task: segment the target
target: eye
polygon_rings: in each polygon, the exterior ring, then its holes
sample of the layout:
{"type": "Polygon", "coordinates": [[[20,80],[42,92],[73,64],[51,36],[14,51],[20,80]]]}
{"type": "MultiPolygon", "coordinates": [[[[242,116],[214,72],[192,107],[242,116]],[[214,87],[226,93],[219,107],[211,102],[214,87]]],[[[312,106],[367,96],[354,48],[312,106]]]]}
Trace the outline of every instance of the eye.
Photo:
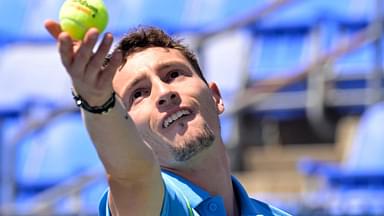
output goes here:
{"type": "Polygon", "coordinates": [[[138,89],[134,91],[132,95],[131,100],[133,102],[143,97],[144,97],[149,94],[149,90],[147,89],[138,89]]]}
{"type": "Polygon", "coordinates": [[[177,70],[173,71],[171,71],[168,75],[168,79],[174,79],[180,76],[181,74],[181,72],[177,70]]]}
{"type": "Polygon", "coordinates": [[[133,98],[136,99],[142,96],[142,92],[141,91],[137,91],[133,94],[133,98]]]}
{"type": "Polygon", "coordinates": [[[170,73],[170,77],[172,78],[175,78],[179,76],[180,75],[179,71],[174,71],[170,73]]]}

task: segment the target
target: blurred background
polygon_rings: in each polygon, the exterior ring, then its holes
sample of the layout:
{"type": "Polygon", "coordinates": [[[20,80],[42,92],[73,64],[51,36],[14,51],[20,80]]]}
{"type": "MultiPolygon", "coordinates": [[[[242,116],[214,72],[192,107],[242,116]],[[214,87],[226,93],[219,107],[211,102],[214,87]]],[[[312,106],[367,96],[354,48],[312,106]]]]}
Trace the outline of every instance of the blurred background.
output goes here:
{"type": "MultiPolygon", "coordinates": [[[[384,215],[384,123],[383,80],[384,47],[383,24],[384,7],[383,0],[203,0],[162,0],[104,0],[111,16],[107,30],[120,37],[131,28],[140,25],[155,25],[184,40],[198,55],[207,79],[218,83],[227,108],[221,119],[223,136],[231,158],[233,172],[244,184],[250,195],[279,207],[295,215],[384,215]]],[[[55,42],[43,28],[43,21],[48,18],[57,19],[62,0],[0,0],[0,215],[97,215],[99,198],[107,187],[102,167],[85,130],[78,110],[74,105],[70,91],[71,84],[60,62],[55,42]]]]}

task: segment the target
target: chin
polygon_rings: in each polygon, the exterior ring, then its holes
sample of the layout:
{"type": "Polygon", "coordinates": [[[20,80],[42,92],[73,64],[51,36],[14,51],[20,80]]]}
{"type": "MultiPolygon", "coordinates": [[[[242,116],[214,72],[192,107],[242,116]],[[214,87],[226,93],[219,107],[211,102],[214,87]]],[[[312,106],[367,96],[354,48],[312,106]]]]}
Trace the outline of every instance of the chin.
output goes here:
{"type": "Polygon", "coordinates": [[[175,161],[181,162],[189,160],[201,152],[202,152],[212,146],[215,140],[215,136],[213,132],[206,123],[203,127],[203,129],[193,134],[185,133],[184,135],[177,137],[181,139],[179,139],[174,141],[173,145],[170,145],[170,149],[175,161]]]}

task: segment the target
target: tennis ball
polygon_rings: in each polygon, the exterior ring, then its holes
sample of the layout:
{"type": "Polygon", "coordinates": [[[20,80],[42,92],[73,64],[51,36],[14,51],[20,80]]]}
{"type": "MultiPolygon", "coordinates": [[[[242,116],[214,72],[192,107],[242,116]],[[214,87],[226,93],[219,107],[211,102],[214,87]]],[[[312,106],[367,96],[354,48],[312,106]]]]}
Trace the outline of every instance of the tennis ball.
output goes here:
{"type": "Polygon", "coordinates": [[[59,17],[60,21],[60,25],[63,31],[67,32],[74,40],[82,40],[86,32],[92,27],[94,27],[98,29],[100,33],[103,32],[108,22],[108,12],[102,0],[66,0],[61,7],[59,17]]]}

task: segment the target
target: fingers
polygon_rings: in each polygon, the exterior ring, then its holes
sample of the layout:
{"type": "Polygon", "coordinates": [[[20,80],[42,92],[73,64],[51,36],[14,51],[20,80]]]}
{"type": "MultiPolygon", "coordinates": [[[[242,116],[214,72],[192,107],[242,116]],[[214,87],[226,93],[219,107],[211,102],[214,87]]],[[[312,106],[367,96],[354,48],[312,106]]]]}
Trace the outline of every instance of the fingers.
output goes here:
{"type": "Polygon", "coordinates": [[[73,42],[69,35],[67,33],[63,32],[61,28],[59,23],[53,20],[49,19],[48,19],[44,21],[44,25],[46,29],[51,35],[54,38],[58,41],[58,47],[61,59],[62,62],[66,69],[68,69],[71,64],[73,56],[73,42]]]}
{"type": "Polygon", "coordinates": [[[60,28],[60,24],[53,20],[49,19],[44,21],[44,25],[46,29],[51,35],[53,37],[56,39],[58,39],[59,35],[62,31],[61,26],[60,28]]]}
{"type": "Polygon", "coordinates": [[[108,64],[104,69],[100,75],[99,79],[102,81],[107,82],[112,82],[114,76],[121,64],[123,59],[123,56],[120,50],[115,50],[112,54],[111,58],[108,64]]]}
{"type": "Polygon", "coordinates": [[[97,71],[100,71],[103,65],[105,57],[106,57],[111,47],[113,41],[113,37],[110,33],[106,33],[103,38],[96,52],[92,57],[88,64],[86,71],[86,75],[89,79],[93,79],[93,80],[97,79],[98,75],[97,71]]]}
{"type": "Polygon", "coordinates": [[[58,47],[62,63],[69,73],[71,73],[71,69],[72,61],[74,54],[73,42],[71,38],[67,33],[63,32],[58,35],[58,47]]]}
{"type": "Polygon", "coordinates": [[[91,58],[93,55],[93,49],[97,41],[99,34],[97,30],[93,28],[92,28],[86,33],[85,37],[75,54],[71,69],[73,73],[73,75],[81,77],[84,77],[86,72],[86,68],[89,63],[91,58]]]}
{"type": "Polygon", "coordinates": [[[104,60],[108,53],[113,43],[113,36],[109,33],[105,34],[96,52],[94,54],[94,48],[97,42],[99,34],[97,30],[93,28],[88,31],[82,41],[76,41],[72,40],[69,34],[61,31],[60,27],[55,21],[48,20],[44,23],[47,29],[58,41],[58,46],[61,60],[68,73],[71,77],[75,89],[79,89],[86,96],[86,91],[97,92],[101,92],[108,91],[109,95],[112,87],[112,80],[121,62],[122,57],[120,52],[115,52],[113,53],[108,65],[104,69],[103,66],[104,60]]]}

